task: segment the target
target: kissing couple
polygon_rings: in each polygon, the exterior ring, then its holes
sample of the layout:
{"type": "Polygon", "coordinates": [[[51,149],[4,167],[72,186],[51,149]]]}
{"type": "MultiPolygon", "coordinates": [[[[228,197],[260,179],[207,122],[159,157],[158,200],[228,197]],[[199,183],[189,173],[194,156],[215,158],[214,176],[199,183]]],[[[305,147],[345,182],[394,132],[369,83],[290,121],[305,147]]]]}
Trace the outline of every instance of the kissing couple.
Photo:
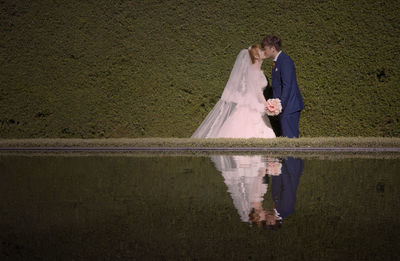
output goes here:
{"type": "Polygon", "coordinates": [[[281,132],[281,136],[292,138],[299,138],[299,122],[301,110],[304,110],[304,103],[297,83],[296,74],[294,63],[290,57],[282,51],[282,41],[279,36],[271,35],[267,35],[262,41],[261,45],[253,45],[247,49],[240,50],[235,62],[229,78],[220,99],[201,124],[193,134],[191,138],[275,138],[276,135],[273,130],[268,116],[278,115],[281,132]],[[264,90],[269,83],[261,68],[262,64],[265,59],[272,59],[274,65],[272,71],[272,84],[273,99],[266,100],[263,94],[264,90]]]}

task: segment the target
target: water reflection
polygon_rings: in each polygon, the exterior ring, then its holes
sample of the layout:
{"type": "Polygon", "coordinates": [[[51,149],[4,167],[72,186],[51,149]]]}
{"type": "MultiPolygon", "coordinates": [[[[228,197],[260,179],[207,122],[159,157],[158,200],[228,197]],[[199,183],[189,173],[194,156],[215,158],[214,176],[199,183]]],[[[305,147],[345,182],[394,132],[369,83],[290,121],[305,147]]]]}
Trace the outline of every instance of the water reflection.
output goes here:
{"type": "Polygon", "coordinates": [[[302,159],[293,157],[283,158],[268,157],[260,155],[245,155],[239,156],[220,155],[210,157],[217,169],[223,174],[224,181],[233,200],[234,205],[238,211],[240,218],[243,222],[248,222],[254,225],[261,226],[272,229],[280,229],[282,220],[294,212],[295,208],[297,187],[304,167],[304,163],[302,159]],[[263,202],[266,197],[273,202],[263,202]],[[267,196],[270,190],[270,197],[267,196]],[[263,207],[268,204],[270,207],[263,207]]]}
{"type": "Polygon", "coordinates": [[[304,169],[302,173],[303,161],[295,158],[269,158],[265,156],[237,157],[213,157],[224,177],[219,174],[209,156],[172,156],[168,153],[160,155],[101,155],[94,153],[90,155],[0,155],[0,260],[251,260],[324,260],[397,260],[400,255],[399,241],[400,215],[400,156],[388,159],[369,154],[356,155],[346,158],[338,154],[325,154],[318,157],[304,155],[304,169]],[[268,210],[276,210],[283,219],[283,229],[277,231],[262,231],[248,227],[251,211],[258,208],[268,210]],[[247,222],[238,226],[242,219],[247,222]]]}

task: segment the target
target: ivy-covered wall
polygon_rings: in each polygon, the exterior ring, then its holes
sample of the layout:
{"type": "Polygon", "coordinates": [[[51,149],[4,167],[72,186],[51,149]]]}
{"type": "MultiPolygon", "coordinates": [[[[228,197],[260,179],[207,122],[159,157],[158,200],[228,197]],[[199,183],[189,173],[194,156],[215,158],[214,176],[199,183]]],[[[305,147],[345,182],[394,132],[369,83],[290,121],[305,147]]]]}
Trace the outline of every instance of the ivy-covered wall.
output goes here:
{"type": "MultiPolygon", "coordinates": [[[[347,1],[343,0],[323,1],[232,1],[224,0],[206,1],[192,0],[72,1],[40,1],[0,0],[0,138],[59,137],[190,137],[221,95],[238,52],[254,43],[259,43],[266,34],[275,33],[283,37],[283,50],[292,57],[296,66],[298,81],[306,106],[301,116],[300,127],[301,136],[400,136],[400,1],[347,1]]],[[[271,61],[265,61],[263,68],[270,79],[271,61]]]]}

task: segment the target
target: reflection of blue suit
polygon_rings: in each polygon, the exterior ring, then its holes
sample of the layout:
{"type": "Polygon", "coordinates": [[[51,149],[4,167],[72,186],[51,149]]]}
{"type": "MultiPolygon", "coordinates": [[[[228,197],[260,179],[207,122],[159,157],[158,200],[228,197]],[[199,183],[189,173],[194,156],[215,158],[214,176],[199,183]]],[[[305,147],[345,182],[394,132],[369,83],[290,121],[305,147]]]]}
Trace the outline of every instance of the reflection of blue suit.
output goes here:
{"type": "Polygon", "coordinates": [[[282,218],[286,217],[290,214],[294,212],[295,208],[296,200],[296,193],[299,182],[300,177],[302,173],[304,167],[304,163],[302,159],[290,157],[282,160],[282,168],[281,175],[272,177],[272,196],[274,203],[276,209],[282,218]]]}
{"type": "Polygon", "coordinates": [[[299,123],[300,113],[304,108],[303,100],[298,87],[294,63],[288,55],[282,52],[281,52],[278,57],[272,72],[272,81],[273,97],[281,99],[282,108],[282,112],[279,116],[282,135],[290,138],[299,136],[299,132],[298,127],[299,123]]]}

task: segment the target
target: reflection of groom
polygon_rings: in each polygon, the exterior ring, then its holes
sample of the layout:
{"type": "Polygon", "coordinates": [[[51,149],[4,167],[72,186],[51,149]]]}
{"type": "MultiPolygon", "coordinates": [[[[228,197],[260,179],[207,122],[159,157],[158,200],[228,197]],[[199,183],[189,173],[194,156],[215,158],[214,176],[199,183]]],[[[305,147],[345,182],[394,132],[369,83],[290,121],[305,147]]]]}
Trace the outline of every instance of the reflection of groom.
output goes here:
{"type": "Polygon", "coordinates": [[[281,51],[282,47],[281,39],[277,36],[271,35],[267,35],[263,40],[261,45],[264,50],[266,58],[273,59],[274,63],[272,71],[272,83],[273,97],[281,99],[282,108],[282,112],[279,116],[281,135],[290,138],[299,137],[299,125],[300,113],[304,108],[303,100],[298,87],[297,83],[295,67],[293,62],[289,56],[281,51]]]}
{"type": "Polygon", "coordinates": [[[304,163],[303,159],[290,157],[286,159],[283,159],[282,164],[281,175],[275,176],[272,177],[272,197],[274,202],[274,206],[281,218],[286,218],[289,214],[293,213],[295,209],[297,188],[299,184],[300,178],[304,167],[304,163]]]}

